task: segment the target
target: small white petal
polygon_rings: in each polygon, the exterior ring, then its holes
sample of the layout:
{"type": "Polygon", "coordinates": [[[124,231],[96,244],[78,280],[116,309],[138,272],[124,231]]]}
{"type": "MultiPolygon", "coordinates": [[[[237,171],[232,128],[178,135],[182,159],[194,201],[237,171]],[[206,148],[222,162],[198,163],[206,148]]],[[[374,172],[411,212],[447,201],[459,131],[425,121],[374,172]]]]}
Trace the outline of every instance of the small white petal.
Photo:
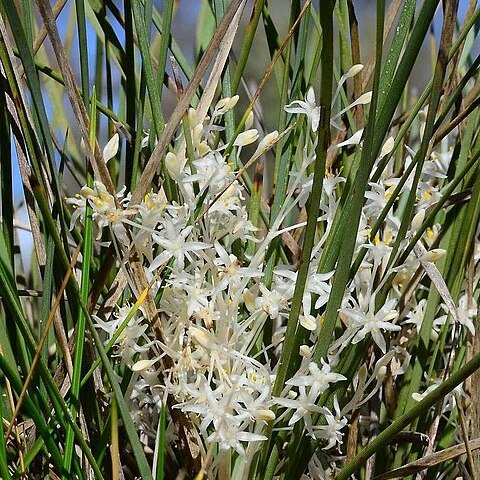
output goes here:
{"type": "Polygon", "coordinates": [[[147,147],[149,143],[149,140],[150,134],[146,134],[142,139],[141,144],[141,149],[143,149],[147,147]]]}
{"type": "Polygon", "coordinates": [[[346,140],[334,146],[338,148],[349,145],[358,145],[361,141],[363,133],[363,129],[360,130],[356,132],[356,133],[346,140]]]}
{"type": "Polygon", "coordinates": [[[131,370],[135,372],[145,371],[156,363],[157,359],[153,359],[149,360],[141,360],[132,365],[131,370]]]}
{"type": "Polygon", "coordinates": [[[397,317],[398,314],[397,313],[395,310],[391,310],[383,317],[383,321],[385,322],[389,322],[388,321],[392,320],[397,317]]]}
{"type": "Polygon", "coordinates": [[[379,156],[379,159],[381,159],[387,155],[391,152],[394,146],[394,139],[391,135],[386,141],[383,146],[379,156]]]}
{"type": "Polygon", "coordinates": [[[315,331],[317,327],[317,323],[315,317],[314,317],[310,315],[303,315],[301,316],[300,317],[300,324],[306,329],[310,331],[315,331]]]}
{"type": "Polygon", "coordinates": [[[310,87],[307,92],[306,99],[308,103],[314,105],[315,103],[315,95],[313,87],[310,87]]]}
{"type": "Polygon", "coordinates": [[[245,122],[245,130],[247,130],[251,128],[253,124],[254,120],[254,116],[253,111],[250,111],[245,122]]]}
{"type": "Polygon", "coordinates": [[[119,146],[119,136],[116,132],[108,142],[103,150],[103,156],[105,163],[106,163],[117,154],[119,146]]]}

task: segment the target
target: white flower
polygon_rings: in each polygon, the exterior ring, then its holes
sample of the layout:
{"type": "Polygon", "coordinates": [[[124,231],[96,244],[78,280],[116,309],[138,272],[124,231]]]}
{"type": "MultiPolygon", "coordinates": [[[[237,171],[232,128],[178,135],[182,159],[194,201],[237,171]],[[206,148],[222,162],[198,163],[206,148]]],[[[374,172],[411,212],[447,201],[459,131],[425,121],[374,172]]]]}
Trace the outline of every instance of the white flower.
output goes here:
{"type": "Polygon", "coordinates": [[[369,311],[365,313],[358,309],[348,308],[339,309],[340,316],[349,324],[348,328],[356,332],[351,341],[354,345],[364,339],[368,333],[371,333],[373,340],[384,354],[386,351],[386,343],[381,331],[397,331],[402,330],[400,326],[391,324],[390,321],[394,319],[397,315],[396,311],[391,309],[396,304],[396,300],[392,299],[386,302],[378,312],[373,313],[374,301],[370,301],[369,311]]]}
{"type": "Polygon", "coordinates": [[[208,186],[211,194],[215,195],[223,190],[233,180],[234,176],[233,170],[220,153],[216,151],[211,151],[201,158],[193,162],[196,170],[196,173],[186,177],[183,181],[187,183],[198,182],[200,189],[203,190],[208,186]]]}
{"type": "Polygon", "coordinates": [[[215,259],[215,265],[218,269],[216,273],[218,277],[219,282],[216,286],[216,290],[223,290],[227,288],[234,289],[239,286],[242,279],[247,278],[261,277],[262,273],[260,270],[247,267],[242,267],[240,262],[236,256],[232,254],[228,254],[224,247],[217,241],[215,241],[214,245],[217,256],[215,259]]]}
{"type": "MultiPolygon", "coordinates": [[[[315,309],[319,309],[326,304],[330,295],[331,287],[327,281],[333,276],[334,272],[333,271],[328,273],[311,273],[307,279],[302,301],[304,313],[305,316],[309,316],[311,311],[311,303],[312,295],[316,296],[315,309]]],[[[275,270],[275,274],[279,277],[283,277],[288,279],[291,281],[288,295],[289,299],[293,295],[293,291],[297,276],[297,272],[292,271],[284,268],[279,268],[275,270]]]]}
{"type": "Polygon", "coordinates": [[[309,393],[309,397],[315,399],[325,391],[326,391],[331,383],[347,380],[343,375],[332,372],[330,365],[325,362],[322,357],[321,361],[322,366],[321,370],[315,362],[311,362],[308,364],[309,374],[305,375],[294,376],[285,383],[288,385],[310,387],[309,393]]]}
{"type": "Polygon", "coordinates": [[[282,294],[275,290],[270,290],[262,284],[260,284],[259,288],[263,296],[256,298],[256,308],[262,310],[269,315],[271,319],[275,319],[279,316],[281,311],[285,308],[287,304],[287,300],[282,294]]]}
{"type": "Polygon", "coordinates": [[[221,449],[226,450],[233,448],[239,455],[244,456],[246,455],[245,449],[240,442],[250,442],[267,440],[266,436],[261,435],[241,430],[240,426],[233,424],[227,425],[223,425],[209,436],[207,437],[207,441],[214,441],[218,442],[221,449]]]}
{"type": "Polygon", "coordinates": [[[313,132],[317,131],[319,125],[320,115],[320,107],[316,105],[315,100],[315,94],[313,88],[314,87],[310,87],[307,92],[305,99],[305,101],[301,101],[297,100],[293,101],[288,105],[284,107],[286,112],[291,113],[303,114],[307,115],[308,122],[311,127],[313,132]]]}
{"type": "MultiPolygon", "coordinates": [[[[459,394],[460,397],[468,398],[463,388],[462,384],[459,384],[454,390],[450,392],[444,397],[443,396],[442,413],[456,409],[456,399],[455,393],[459,394]]],[[[412,396],[413,399],[418,402],[422,401],[425,397],[431,393],[440,386],[444,381],[440,378],[430,378],[425,375],[427,382],[432,384],[421,394],[419,393],[413,393],[412,396]]]]}
{"type": "Polygon", "coordinates": [[[418,335],[420,332],[421,326],[423,322],[424,314],[424,308],[426,303],[426,299],[422,299],[413,310],[409,311],[403,323],[406,324],[413,324],[415,327],[418,335]]]}
{"type": "Polygon", "coordinates": [[[70,230],[74,229],[75,224],[78,219],[82,219],[85,215],[86,203],[86,198],[77,193],[74,197],[67,198],[65,202],[69,205],[72,205],[73,211],[70,222],[70,230]]]}
{"type": "Polygon", "coordinates": [[[132,307],[127,303],[111,316],[111,320],[105,321],[96,316],[93,316],[97,327],[107,333],[107,339],[106,343],[110,340],[121,326],[123,329],[114,344],[116,348],[116,354],[122,359],[123,363],[129,366],[133,366],[133,357],[138,353],[144,352],[149,350],[152,344],[149,340],[145,333],[148,327],[147,323],[143,323],[143,318],[138,312],[129,319],[128,317],[131,313],[132,307]],[[140,345],[142,338],[147,341],[140,345]],[[127,326],[123,324],[128,320],[127,326]]]}
{"type": "Polygon", "coordinates": [[[365,198],[367,199],[366,204],[363,210],[367,216],[376,220],[380,215],[384,207],[385,207],[393,192],[395,187],[392,183],[386,180],[384,181],[380,180],[375,183],[369,182],[370,190],[365,193],[365,198]]]}
{"type": "Polygon", "coordinates": [[[290,427],[301,419],[303,419],[306,427],[309,432],[312,432],[312,422],[311,415],[314,413],[323,413],[324,409],[315,404],[315,398],[311,395],[306,393],[306,388],[303,386],[299,386],[299,394],[297,399],[278,398],[275,399],[278,404],[292,410],[295,410],[288,423],[290,427]]]}
{"type": "Polygon", "coordinates": [[[313,436],[317,439],[323,439],[327,440],[327,444],[324,448],[327,450],[334,447],[334,446],[342,444],[343,433],[340,431],[347,425],[347,420],[345,417],[341,418],[338,402],[336,396],[334,399],[334,406],[336,415],[334,415],[326,408],[322,408],[322,413],[325,415],[326,425],[317,425],[313,427],[314,431],[313,436]]]}
{"type": "MultiPolygon", "coordinates": [[[[71,222],[75,221],[79,218],[83,217],[85,213],[86,203],[88,201],[93,211],[92,219],[100,229],[97,239],[101,237],[102,229],[106,226],[110,226],[118,239],[127,246],[130,243],[123,224],[127,219],[128,213],[121,208],[117,208],[117,204],[115,199],[107,190],[104,184],[98,181],[94,181],[93,189],[87,186],[82,187],[80,194],[72,198],[67,199],[67,203],[73,205],[75,209],[71,222]]],[[[117,198],[117,202],[121,204],[124,199],[124,193],[125,187],[121,191],[116,194],[117,198]]],[[[73,227],[73,223],[71,223],[71,228],[73,227]]]]}
{"type": "Polygon", "coordinates": [[[418,186],[417,193],[417,197],[419,200],[416,206],[417,209],[426,208],[435,203],[442,197],[438,189],[430,183],[425,182],[421,181],[418,186]]]}
{"type": "Polygon", "coordinates": [[[180,230],[174,225],[172,221],[166,220],[163,231],[153,233],[152,237],[154,241],[164,249],[153,261],[148,270],[153,271],[165,263],[174,256],[176,263],[175,268],[182,270],[185,266],[185,258],[191,262],[193,258],[192,254],[205,249],[210,246],[203,242],[186,240],[193,229],[193,226],[188,226],[180,230]]]}
{"type": "Polygon", "coordinates": [[[470,307],[468,297],[465,293],[459,300],[458,307],[457,311],[460,324],[467,328],[471,334],[471,335],[475,335],[475,327],[472,319],[476,317],[477,313],[477,304],[474,298],[470,298],[470,307]]]}

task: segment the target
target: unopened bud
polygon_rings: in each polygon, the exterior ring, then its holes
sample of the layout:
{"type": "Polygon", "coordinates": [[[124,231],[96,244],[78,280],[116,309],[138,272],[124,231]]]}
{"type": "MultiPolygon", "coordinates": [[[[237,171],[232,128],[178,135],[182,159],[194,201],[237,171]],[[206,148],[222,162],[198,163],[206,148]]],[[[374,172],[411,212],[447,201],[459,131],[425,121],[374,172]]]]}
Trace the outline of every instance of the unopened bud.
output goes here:
{"type": "Polygon", "coordinates": [[[244,303],[250,313],[253,313],[255,310],[255,297],[250,291],[246,289],[243,293],[243,297],[244,303]]]}
{"type": "Polygon", "coordinates": [[[245,130],[247,130],[251,128],[253,124],[254,120],[254,116],[253,111],[250,111],[245,122],[245,127],[244,125],[245,130]]]}
{"type": "Polygon", "coordinates": [[[420,209],[415,215],[412,220],[412,231],[416,232],[417,231],[419,230],[425,218],[425,209],[420,209]]]}
{"type": "Polygon", "coordinates": [[[144,371],[148,369],[154,365],[157,360],[158,359],[152,359],[150,360],[141,360],[132,365],[131,369],[133,372],[137,372],[144,371]]]}
{"type": "Polygon", "coordinates": [[[311,348],[306,345],[301,345],[299,349],[299,352],[302,357],[306,358],[310,358],[312,355],[312,353],[311,348]]]}
{"type": "Polygon", "coordinates": [[[214,348],[214,344],[211,337],[207,332],[195,327],[190,327],[190,332],[195,342],[200,345],[206,349],[210,349],[214,348]]]}
{"type": "Polygon", "coordinates": [[[119,146],[119,137],[118,133],[115,133],[105,146],[103,150],[103,156],[105,163],[106,163],[117,154],[119,146]]]}
{"type": "Polygon", "coordinates": [[[87,186],[83,186],[80,191],[80,195],[85,198],[89,198],[95,196],[95,194],[94,190],[87,186]]]}
{"type": "Polygon", "coordinates": [[[275,413],[270,410],[266,409],[264,410],[260,410],[255,412],[255,419],[258,420],[271,421],[275,419],[276,417],[275,413]]]}
{"type": "Polygon", "coordinates": [[[255,157],[260,155],[271,148],[276,142],[279,136],[278,131],[273,131],[265,136],[260,142],[253,156],[255,157]]]}
{"type": "Polygon", "coordinates": [[[176,155],[172,152],[168,152],[165,157],[165,165],[171,178],[175,180],[179,178],[181,172],[180,171],[180,166],[176,155]]]}
{"type": "Polygon", "coordinates": [[[371,92],[367,92],[360,96],[354,103],[357,105],[361,104],[362,105],[368,104],[371,102],[372,98],[372,92],[370,91],[371,92]]]}
{"type": "Polygon", "coordinates": [[[314,317],[310,315],[303,315],[301,316],[300,317],[300,322],[301,326],[310,331],[315,331],[317,327],[317,323],[315,317],[314,317]]]}
{"type": "Polygon", "coordinates": [[[355,64],[349,69],[345,75],[345,78],[350,78],[356,75],[362,70],[363,70],[364,66],[363,64],[355,64]]]}
{"type": "Polygon", "coordinates": [[[239,134],[235,140],[234,145],[237,146],[243,146],[248,145],[254,142],[258,139],[259,135],[257,130],[255,129],[251,129],[246,131],[239,134]]]}
{"type": "Polygon", "coordinates": [[[225,114],[227,112],[233,108],[237,103],[239,99],[239,95],[236,95],[232,97],[227,97],[220,100],[217,103],[214,110],[214,116],[221,115],[225,114]]]}
{"type": "Polygon", "coordinates": [[[446,250],[442,249],[433,249],[429,251],[424,255],[421,258],[422,261],[432,262],[436,262],[438,260],[446,254],[446,250]]]}
{"type": "Polygon", "coordinates": [[[381,365],[383,366],[379,367],[376,373],[376,377],[379,382],[383,382],[387,373],[387,368],[385,365],[381,365]]]}
{"type": "Polygon", "coordinates": [[[195,125],[192,130],[192,140],[194,145],[197,146],[201,143],[203,134],[203,125],[199,123],[200,124],[195,125]]]}
{"type": "Polygon", "coordinates": [[[380,153],[379,158],[381,159],[387,155],[391,152],[394,146],[394,139],[393,137],[389,137],[384,144],[380,153]]]}

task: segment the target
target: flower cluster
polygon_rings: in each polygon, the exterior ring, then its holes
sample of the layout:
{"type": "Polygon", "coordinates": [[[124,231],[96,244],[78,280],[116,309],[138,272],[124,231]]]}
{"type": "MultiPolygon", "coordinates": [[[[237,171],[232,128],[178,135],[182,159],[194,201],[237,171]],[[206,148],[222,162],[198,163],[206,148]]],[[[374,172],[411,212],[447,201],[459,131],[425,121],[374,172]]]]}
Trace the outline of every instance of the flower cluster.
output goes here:
{"type": "MultiPolygon", "coordinates": [[[[287,380],[280,396],[272,396],[283,339],[297,280],[297,270],[287,262],[278,263],[269,281],[264,281],[267,252],[274,239],[285,234],[296,240],[304,224],[304,210],[313,186],[312,164],[315,160],[320,113],[313,89],[308,90],[305,100],[294,101],[284,109],[292,115],[306,115],[308,131],[290,178],[284,203],[267,231],[250,221],[249,193],[238,172],[240,163],[251,164],[272,148],[279,137],[277,131],[264,137],[249,157],[247,146],[258,141],[259,132],[250,125],[228,145],[221,142],[222,116],[236,105],[238,97],[220,99],[209,118],[204,118],[193,108],[188,113],[189,132],[179,136],[163,164],[176,185],[176,202],[168,198],[163,188],[153,189],[135,206],[123,189],[114,199],[100,182],[82,188],[79,195],[67,202],[75,207],[71,224],[82,219],[88,204],[100,233],[108,227],[115,244],[139,251],[162,322],[162,339],[155,339],[140,311],[130,316],[131,306],[122,304],[110,319],[96,317],[97,326],[114,346],[117,357],[132,371],[129,398],[132,414],[146,444],[153,442],[155,418],[167,395],[172,395],[174,407],[190,416],[202,439],[205,453],[213,443],[223,452],[236,451],[248,464],[264,442],[267,423],[289,431],[302,424],[307,434],[319,440],[323,448],[311,462],[311,471],[322,468],[324,456],[340,450],[349,415],[380,390],[387,375],[394,378],[405,373],[410,357],[406,351],[422,328],[426,295],[412,295],[411,286],[424,261],[437,261],[442,252],[430,250],[428,258],[418,258],[410,252],[402,263],[397,262],[425,218],[425,212],[438,201],[449,160],[448,153],[431,155],[417,185],[413,227],[404,235],[396,207],[389,210],[378,229],[376,225],[401,178],[388,166],[366,192],[358,230],[348,233],[356,238],[355,258],[362,256],[360,266],[346,289],[328,356],[315,362],[311,352],[321,333],[323,312],[331,294],[334,272],[321,271],[321,257],[338,213],[347,179],[334,169],[326,170],[318,220],[318,230],[301,301],[300,324],[307,332],[308,344],[300,346],[301,364],[297,372],[287,380]],[[338,371],[343,353],[362,342],[373,350],[352,379],[338,371]],[[337,384],[345,384],[343,398],[331,397],[329,409],[321,400],[337,384]],[[168,355],[172,366],[160,373],[158,360],[168,355]],[[390,280],[392,287],[385,296],[384,285],[390,280]]],[[[472,320],[478,306],[464,294],[458,302],[458,321],[472,334],[476,333],[472,320]]],[[[432,336],[437,336],[450,320],[439,306],[432,324],[432,336]]],[[[362,132],[358,131],[335,147],[338,153],[345,147],[361,148],[362,132]]],[[[438,229],[433,225],[420,241],[428,248],[437,246],[438,229]]],[[[341,79],[335,101],[343,83],[362,69],[357,64],[341,79]]],[[[392,137],[387,140],[375,165],[393,149],[392,137]]],[[[346,108],[368,104],[372,95],[367,93],[346,108]]],[[[398,195],[408,195],[414,184],[409,176],[398,195]]],[[[333,117],[332,127],[341,129],[343,110],[333,117]]]]}

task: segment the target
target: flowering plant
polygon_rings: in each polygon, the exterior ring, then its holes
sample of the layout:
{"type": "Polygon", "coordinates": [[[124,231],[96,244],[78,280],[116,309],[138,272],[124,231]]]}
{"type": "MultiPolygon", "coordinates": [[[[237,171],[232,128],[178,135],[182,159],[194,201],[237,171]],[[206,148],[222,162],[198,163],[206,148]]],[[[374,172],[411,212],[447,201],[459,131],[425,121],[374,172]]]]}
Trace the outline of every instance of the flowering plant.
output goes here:
{"type": "MultiPolygon", "coordinates": [[[[8,88],[5,98],[17,150],[35,249],[29,278],[19,279],[7,194],[0,248],[0,293],[5,311],[14,321],[0,323],[7,340],[0,351],[5,401],[0,404],[6,439],[0,448],[1,478],[50,475],[63,478],[329,479],[370,478],[383,475],[403,477],[419,470],[418,457],[432,467],[429,479],[475,472],[477,444],[464,417],[480,419],[475,403],[476,387],[466,380],[480,367],[480,356],[472,348],[477,330],[480,250],[478,159],[478,58],[472,59],[479,8],[471,7],[463,24],[457,21],[457,2],[445,2],[442,33],[431,81],[416,101],[406,85],[438,2],[427,2],[415,13],[415,2],[404,1],[404,10],[385,19],[384,2],[377,2],[377,57],[361,62],[353,2],[292,5],[290,30],[280,44],[265,1],[255,5],[235,74],[229,56],[247,1],[233,0],[228,10],[215,1],[200,14],[218,25],[193,74],[170,33],[174,2],[165,2],[162,19],[151,3],[126,2],[124,15],[110,8],[124,29],[128,58],[101,11],[92,4],[94,23],[107,43],[108,108],[100,89],[89,91],[87,45],[80,40],[82,88],[80,95],[47,1],[37,0],[79,129],[79,148],[66,145],[58,168],[54,148],[60,146],[52,118],[49,123],[35,75],[26,79],[36,112],[32,116],[21,81],[14,72],[10,34],[1,26],[0,60],[8,88]],[[263,14],[273,59],[255,93],[239,88],[259,17],[263,14]],[[272,72],[277,74],[281,103],[274,128],[261,93],[272,72]],[[161,101],[167,95],[155,80],[164,76],[178,103],[165,124],[161,101]],[[435,450],[451,446],[468,457],[438,468],[435,450]],[[120,67],[122,105],[113,113],[112,66],[120,67]],[[99,112],[108,116],[109,137],[102,152],[97,143],[99,112]],[[148,44],[151,21],[161,32],[159,61],[148,44]],[[74,192],[61,184],[65,164],[79,183],[74,192]],[[334,20],[343,44],[339,53],[334,47],[334,20]],[[138,77],[133,45],[138,45],[142,71],[138,77]],[[170,48],[173,77],[164,65],[170,48]],[[301,63],[311,44],[315,45],[313,57],[301,63]],[[383,27],[397,31],[392,42],[383,27]],[[199,85],[211,62],[208,81],[199,85]],[[31,128],[38,121],[41,135],[31,128]]],[[[13,3],[8,0],[10,28],[27,73],[37,65],[29,51],[23,51],[13,3]]],[[[79,5],[79,40],[83,34],[85,13],[79,5]]]]}

